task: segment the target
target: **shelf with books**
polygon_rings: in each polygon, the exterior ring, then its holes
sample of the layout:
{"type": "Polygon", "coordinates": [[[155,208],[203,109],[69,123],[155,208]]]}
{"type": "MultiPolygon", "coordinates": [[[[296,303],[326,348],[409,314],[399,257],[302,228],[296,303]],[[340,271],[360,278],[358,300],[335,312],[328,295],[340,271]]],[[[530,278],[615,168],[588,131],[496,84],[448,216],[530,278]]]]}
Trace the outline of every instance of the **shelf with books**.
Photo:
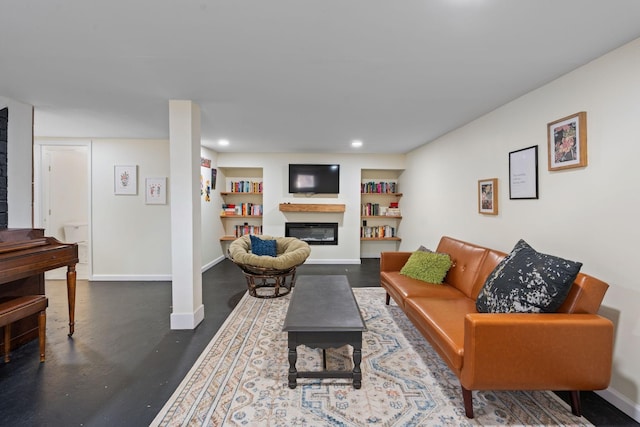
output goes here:
{"type": "Polygon", "coordinates": [[[364,225],[360,227],[360,236],[361,240],[380,240],[385,239],[400,240],[397,235],[396,236],[397,231],[396,227],[388,224],[374,225],[364,225]]]}
{"type": "Polygon", "coordinates": [[[221,242],[232,241],[243,235],[251,234],[262,235],[263,199],[263,191],[262,168],[251,168],[239,167],[237,168],[220,168],[225,183],[224,190],[219,193],[222,199],[222,208],[220,214],[224,235],[219,238],[221,242]]]}
{"type": "Polygon", "coordinates": [[[262,194],[262,192],[220,192],[221,196],[246,196],[257,195],[261,196],[262,194]]]}
{"type": "Polygon", "coordinates": [[[372,238],[367,238],[363,237],[359,240],[364,241],[401,241],[401,238],[397,237],[392,237],[372,238]]]}
{"type": "Polygon", "coordinates": [[[360,192],[361,192],[360,225],[360,255],[364,258],[379,257],[380,251],[397,250],[401,239],[398,235],[398,231],[402,218],[402,213],[398,202],[403,196],[398,183],[403,170],[379,169],[363,169],[361,173],[360,192]]]}

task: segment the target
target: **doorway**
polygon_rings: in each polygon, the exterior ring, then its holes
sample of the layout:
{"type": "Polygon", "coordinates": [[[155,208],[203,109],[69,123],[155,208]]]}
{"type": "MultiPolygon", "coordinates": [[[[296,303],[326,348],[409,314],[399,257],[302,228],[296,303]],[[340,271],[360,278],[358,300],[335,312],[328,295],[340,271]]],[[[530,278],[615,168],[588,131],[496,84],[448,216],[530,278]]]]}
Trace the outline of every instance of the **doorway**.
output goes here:
{"type": "MultiPolygon", "coordinates": [[[[78,243],[79,261],[76,267],[78,279],[88,280],[90,273],[90,217],[89,213],[90,205],[90,144],[61,144],[57,145],[39,144],[39,150],[35,150],[34,160],[39,159],[39,165],[34,166],[34,172],[38,172],[35,178],[35,185],[34,210],[36,227],[44,228],[46,236],[50,236],[66,243],[78,243]]],[[[66,267],[44,273],[46,280],[61,280],[66,278],[66,267]]]]}

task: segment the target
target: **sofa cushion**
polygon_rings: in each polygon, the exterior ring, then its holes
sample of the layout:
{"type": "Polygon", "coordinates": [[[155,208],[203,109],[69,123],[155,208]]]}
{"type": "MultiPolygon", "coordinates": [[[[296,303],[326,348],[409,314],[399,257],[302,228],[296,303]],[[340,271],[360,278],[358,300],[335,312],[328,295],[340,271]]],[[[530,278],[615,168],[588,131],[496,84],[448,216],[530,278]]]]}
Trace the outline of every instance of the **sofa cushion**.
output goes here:
{"type": "Polygon", "coordinates": [[[408,298],[420,296],[432,298],[440,298],[447,299],[464,297],[461,291],[454,287],[445,284],[437,284],[429,283],[400,274],[398,271],[380,271],[380,281],[381,285],[400,307],[404,308],[405,303],[408,298]]]}
{"type": "Polygon", "coordinates": [[[265,256],[277,257],[277,247],[276,240],[264,240],[257,237],[253,235],[250,235],[251,245],[251,252],[256,255],[260,256],[267,255],[265,256]]]}
{"type": "Polygon", "coordinates": [[[476,307],[479,312],[504,313],[520,312],[525,313],[537,313],[556,312],[565,300],[582,264],[557,257],[537,252],[522,239],[515,246],[511,253],[501,261],[487,279],[476,300],[476,307]]]}
{"type": "Polygon", "coordinates": [[[453,265],[447,274],[445,280],[446,283],[458,289],[468,297],[474,299],[478,291],[482,286],[486,277],[482,278],[482,283],[476,285],[479,273],[484,263],[488,249],[483,247],[445,236],[443,236],[438,245],[435,252],[448,254],[452,261],[453,265]]]}
{"type": "Polygon", "coordinates": [[[407,316],[427,340],[442,357],[455,374],[459,375],[463,365],[464,349],[464,330],[465,315],[469,313],[476,313],[474,301],[465,297],[455,298],[411,297],[406,300],[405,309],[407,316]]]}
{"type": "Polygon", "coordinates": [[[451,265],[450,255],[423,251],[418,250],[411,255],[400,271],[401,274],[430,283],[441,284],[451,265]]]}

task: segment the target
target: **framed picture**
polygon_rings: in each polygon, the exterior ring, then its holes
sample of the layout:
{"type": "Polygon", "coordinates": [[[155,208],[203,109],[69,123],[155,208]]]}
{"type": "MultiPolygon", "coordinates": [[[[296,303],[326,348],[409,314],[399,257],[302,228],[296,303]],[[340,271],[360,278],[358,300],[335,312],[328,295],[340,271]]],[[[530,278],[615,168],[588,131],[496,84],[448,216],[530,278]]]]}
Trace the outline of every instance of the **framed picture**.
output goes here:
{"type": "Polygon", "coordinates": [[[509,189],[510,199],[538,199],[538,145],[510,152],[509,155],[509,189]]]}
{"type": "Polygon", "coordinates": [[[167,204],[167,188],[166,183],[167,179],[165,176],[160,178],[146,178],[145,183],[145,204],[167,204]]]}
{"type": "Polygon", "coordinates": [[[497,178],[478,180],[478,212],[482,214],[494,215],[498,215],[498,180],[497,178]]]}
{"type": "Polygon", "coordinates": [[[211,171],[211,185],[213,190],[217,189],[216,188],[217,174],[217,170],[216,168],[212,168],[211,171]]]}
{"type": "Polygon", "coordinates": [[[124,166],[116,165],[114,168],[114,193],[117,195],[137,195],[137,165],[131,166],[124,166]]]}
{"type": "Polygon", "coordinates": [[[555,121],[548,124],[548,170],[552,171],[573,168],[583,167],[587,166],[587,145],[586,112],[580,112],[555,121]]]}

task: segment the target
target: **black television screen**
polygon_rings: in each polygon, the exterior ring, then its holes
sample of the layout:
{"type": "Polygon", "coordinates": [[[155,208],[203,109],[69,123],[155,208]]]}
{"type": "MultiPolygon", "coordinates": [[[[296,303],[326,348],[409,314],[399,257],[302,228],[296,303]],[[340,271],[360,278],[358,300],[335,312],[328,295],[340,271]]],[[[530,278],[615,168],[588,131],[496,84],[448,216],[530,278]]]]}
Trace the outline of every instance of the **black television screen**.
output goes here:
{"type": "Polygon", "coordinates": [[[328,194],[339,194],[339,180],[340,166],[337,164],[289,164],[289,193],[305,193],[328,194]]]}

